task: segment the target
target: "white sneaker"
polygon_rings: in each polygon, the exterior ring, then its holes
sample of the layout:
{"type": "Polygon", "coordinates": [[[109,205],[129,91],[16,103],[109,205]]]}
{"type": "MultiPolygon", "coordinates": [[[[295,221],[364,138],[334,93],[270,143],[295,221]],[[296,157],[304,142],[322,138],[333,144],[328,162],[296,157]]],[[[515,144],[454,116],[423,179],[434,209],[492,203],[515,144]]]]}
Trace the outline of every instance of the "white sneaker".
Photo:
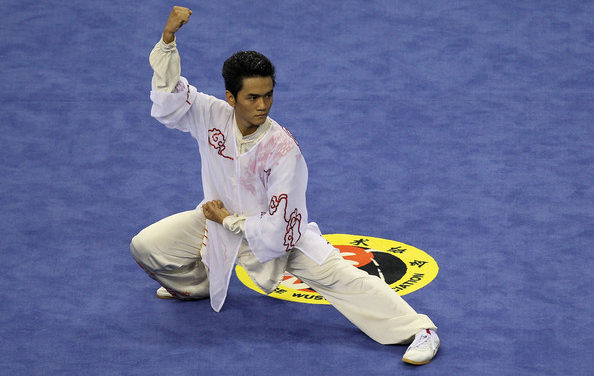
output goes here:
{"type": "Polygon", "coordinates": [[[174,299],[176,298],[163,287],[160,287],[156,292],[156,296],[161,299],[174,299]]]}
{"type": "Polygon", "coordinates": [[[435,331],[429,329],[425,329],[417,333],[414,340],[408,348],[403,356],[402,360],[407,363],[415,365],[421,365],[429,363],[437,353],[440,345],[440,341],[435,331]]]}

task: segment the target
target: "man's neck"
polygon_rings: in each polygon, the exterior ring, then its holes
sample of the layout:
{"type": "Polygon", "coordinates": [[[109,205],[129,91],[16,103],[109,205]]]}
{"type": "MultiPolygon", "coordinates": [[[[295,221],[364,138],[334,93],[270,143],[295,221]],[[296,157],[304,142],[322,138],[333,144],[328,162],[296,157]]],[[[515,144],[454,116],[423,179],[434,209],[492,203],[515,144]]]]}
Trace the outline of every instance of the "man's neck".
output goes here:
{"type": "Polygon", "coordinates": [[[252,134],[258,130],[259,126],[253,125],[242,126],[238,124],[239,125],[237,125],[241,133],[244,137],[252,134]]]}
{"type": "Polygon", "coordinates": [[[234,121],[236,126],[239,130],[242,136],[244,137],[252,134],[256,132],[259,128],[259,127],[260,126],[247,123],[243,124],[240,123],[235,113],[234,114],[234,121]]]}

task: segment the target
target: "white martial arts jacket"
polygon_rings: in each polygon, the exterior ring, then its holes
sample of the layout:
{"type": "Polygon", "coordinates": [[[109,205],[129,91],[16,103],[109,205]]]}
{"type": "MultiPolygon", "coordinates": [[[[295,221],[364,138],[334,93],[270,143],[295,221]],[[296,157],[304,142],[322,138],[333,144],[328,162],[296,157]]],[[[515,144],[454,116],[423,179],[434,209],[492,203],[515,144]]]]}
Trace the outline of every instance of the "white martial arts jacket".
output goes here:
{"type": "MultiPolygon", "coordinates": [[[[204,201],[221,200],[229,212],[246,216],[243,234],[257,260],[262,263],[281,257],[293,249],[299,249],[320,265],[334,249],[321,235],[319,228],[315,223],[308,223],[306,203],[307,167],[298,145],[288,130],[269,118],[270,126],[265,135],[247,152],[240,154],[237,149],[234,109],[224,101],[198,91],[181,76],[175,93],[151,90],[152,109],[150,114],[167,127],[189,132],[198,143],[201,159],[201,167],[204,201]]],[[[209,269],[211,307],[219,312],[225,300],[230,279],[243,235],[233,233],[217,223],[208,220],[208,238],[203,260],[209,269]]]]}

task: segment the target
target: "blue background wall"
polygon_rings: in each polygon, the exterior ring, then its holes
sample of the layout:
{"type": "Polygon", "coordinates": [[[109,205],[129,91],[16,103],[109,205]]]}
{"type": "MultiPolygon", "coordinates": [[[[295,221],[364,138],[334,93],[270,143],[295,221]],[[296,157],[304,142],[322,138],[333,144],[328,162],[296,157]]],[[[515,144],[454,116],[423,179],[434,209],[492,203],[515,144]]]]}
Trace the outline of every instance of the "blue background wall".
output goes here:
{"type": "Polygon", "coordinates": [[[260,1],[188,2],[195,14],[178,35],[183,74],[202,91],[224,97],[220,68],[224,59],[237,50],[256,49],[270,57],[278,69],[273,118],[294,132],[310,167],[309,213],[325,233],[363,234],[410,243],[434,256],[441,272],[430,285],[405,297],[419,311],[430,314],[438,326],[443,348],[432,364],[415,370],[400,361],[404,346],[380,346],[363,335],[331,307],[291,303],[260,296],[233,279],[228,301],[220,314],[213,313],[207,301],[187,303],[155,299],[156,286],[135,264],[128,251],[129,241],[141,228],[165,216],[194,207],[201,200],[200,165],[195,143],[188,135],[166,129],[150,118],[148,54],[158,39],[173,3],[162,1],[3,1],[0,46],[0,158],[0,224],[2,263],[0,278],[0,373],[10,375],[188,375],[386,375],[390,374],[581,375],[591,374],[593,333],[592,255],[593,233],[594,7],[592,1],[260,1]]]}

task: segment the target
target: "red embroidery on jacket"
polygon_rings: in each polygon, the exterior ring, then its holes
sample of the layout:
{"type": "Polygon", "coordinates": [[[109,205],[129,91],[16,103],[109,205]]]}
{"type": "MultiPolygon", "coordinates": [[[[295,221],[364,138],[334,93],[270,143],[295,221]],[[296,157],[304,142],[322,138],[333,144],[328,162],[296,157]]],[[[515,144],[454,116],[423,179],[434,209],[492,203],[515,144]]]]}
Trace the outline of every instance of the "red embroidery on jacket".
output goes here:
{"type": "Polygon", "coordinates": [[[219,155],[225,158],[233,160],[233,158],[225,155],[224,156],[223,152],[226,148],[225,143],[225,138],[222,132],[216,128],[208,130],[209,136],[209,144],[217,151],[219,155]]]}
{"type": "Polygon", "coordinates": [[[300,226],[302,217],[296,208],[290,215],[288,219],[285,218],[286,223],[287,221],[286,232],[284,238],[284,244],[287,248],[286,247],[286,251],[295,247],[296,244],[299,240],[301,236],[300,230],[300,226]]]}
{"type": "Polygon", "coordinates": [[[269,206],[269,214],[274,215],[277,211],[282,201],[284,201],[284,209],[283,218],[286,223],[286,231],[284,237],[284,244],[286,247],[285,251],[288,251],[294,247],[301,237],[300,228],[302,217],[296,208],[287,218],[287,212],[288,198],[287,194],[280,194],[282,195],[272,197],[269,206]]]}
{"type": "Polygon", "coordinates": [[[268,182],[270,177],[271,172],[271,168],[264,170],[265,178],[264,185],[265,187],[268,186],[268,182]]]}

